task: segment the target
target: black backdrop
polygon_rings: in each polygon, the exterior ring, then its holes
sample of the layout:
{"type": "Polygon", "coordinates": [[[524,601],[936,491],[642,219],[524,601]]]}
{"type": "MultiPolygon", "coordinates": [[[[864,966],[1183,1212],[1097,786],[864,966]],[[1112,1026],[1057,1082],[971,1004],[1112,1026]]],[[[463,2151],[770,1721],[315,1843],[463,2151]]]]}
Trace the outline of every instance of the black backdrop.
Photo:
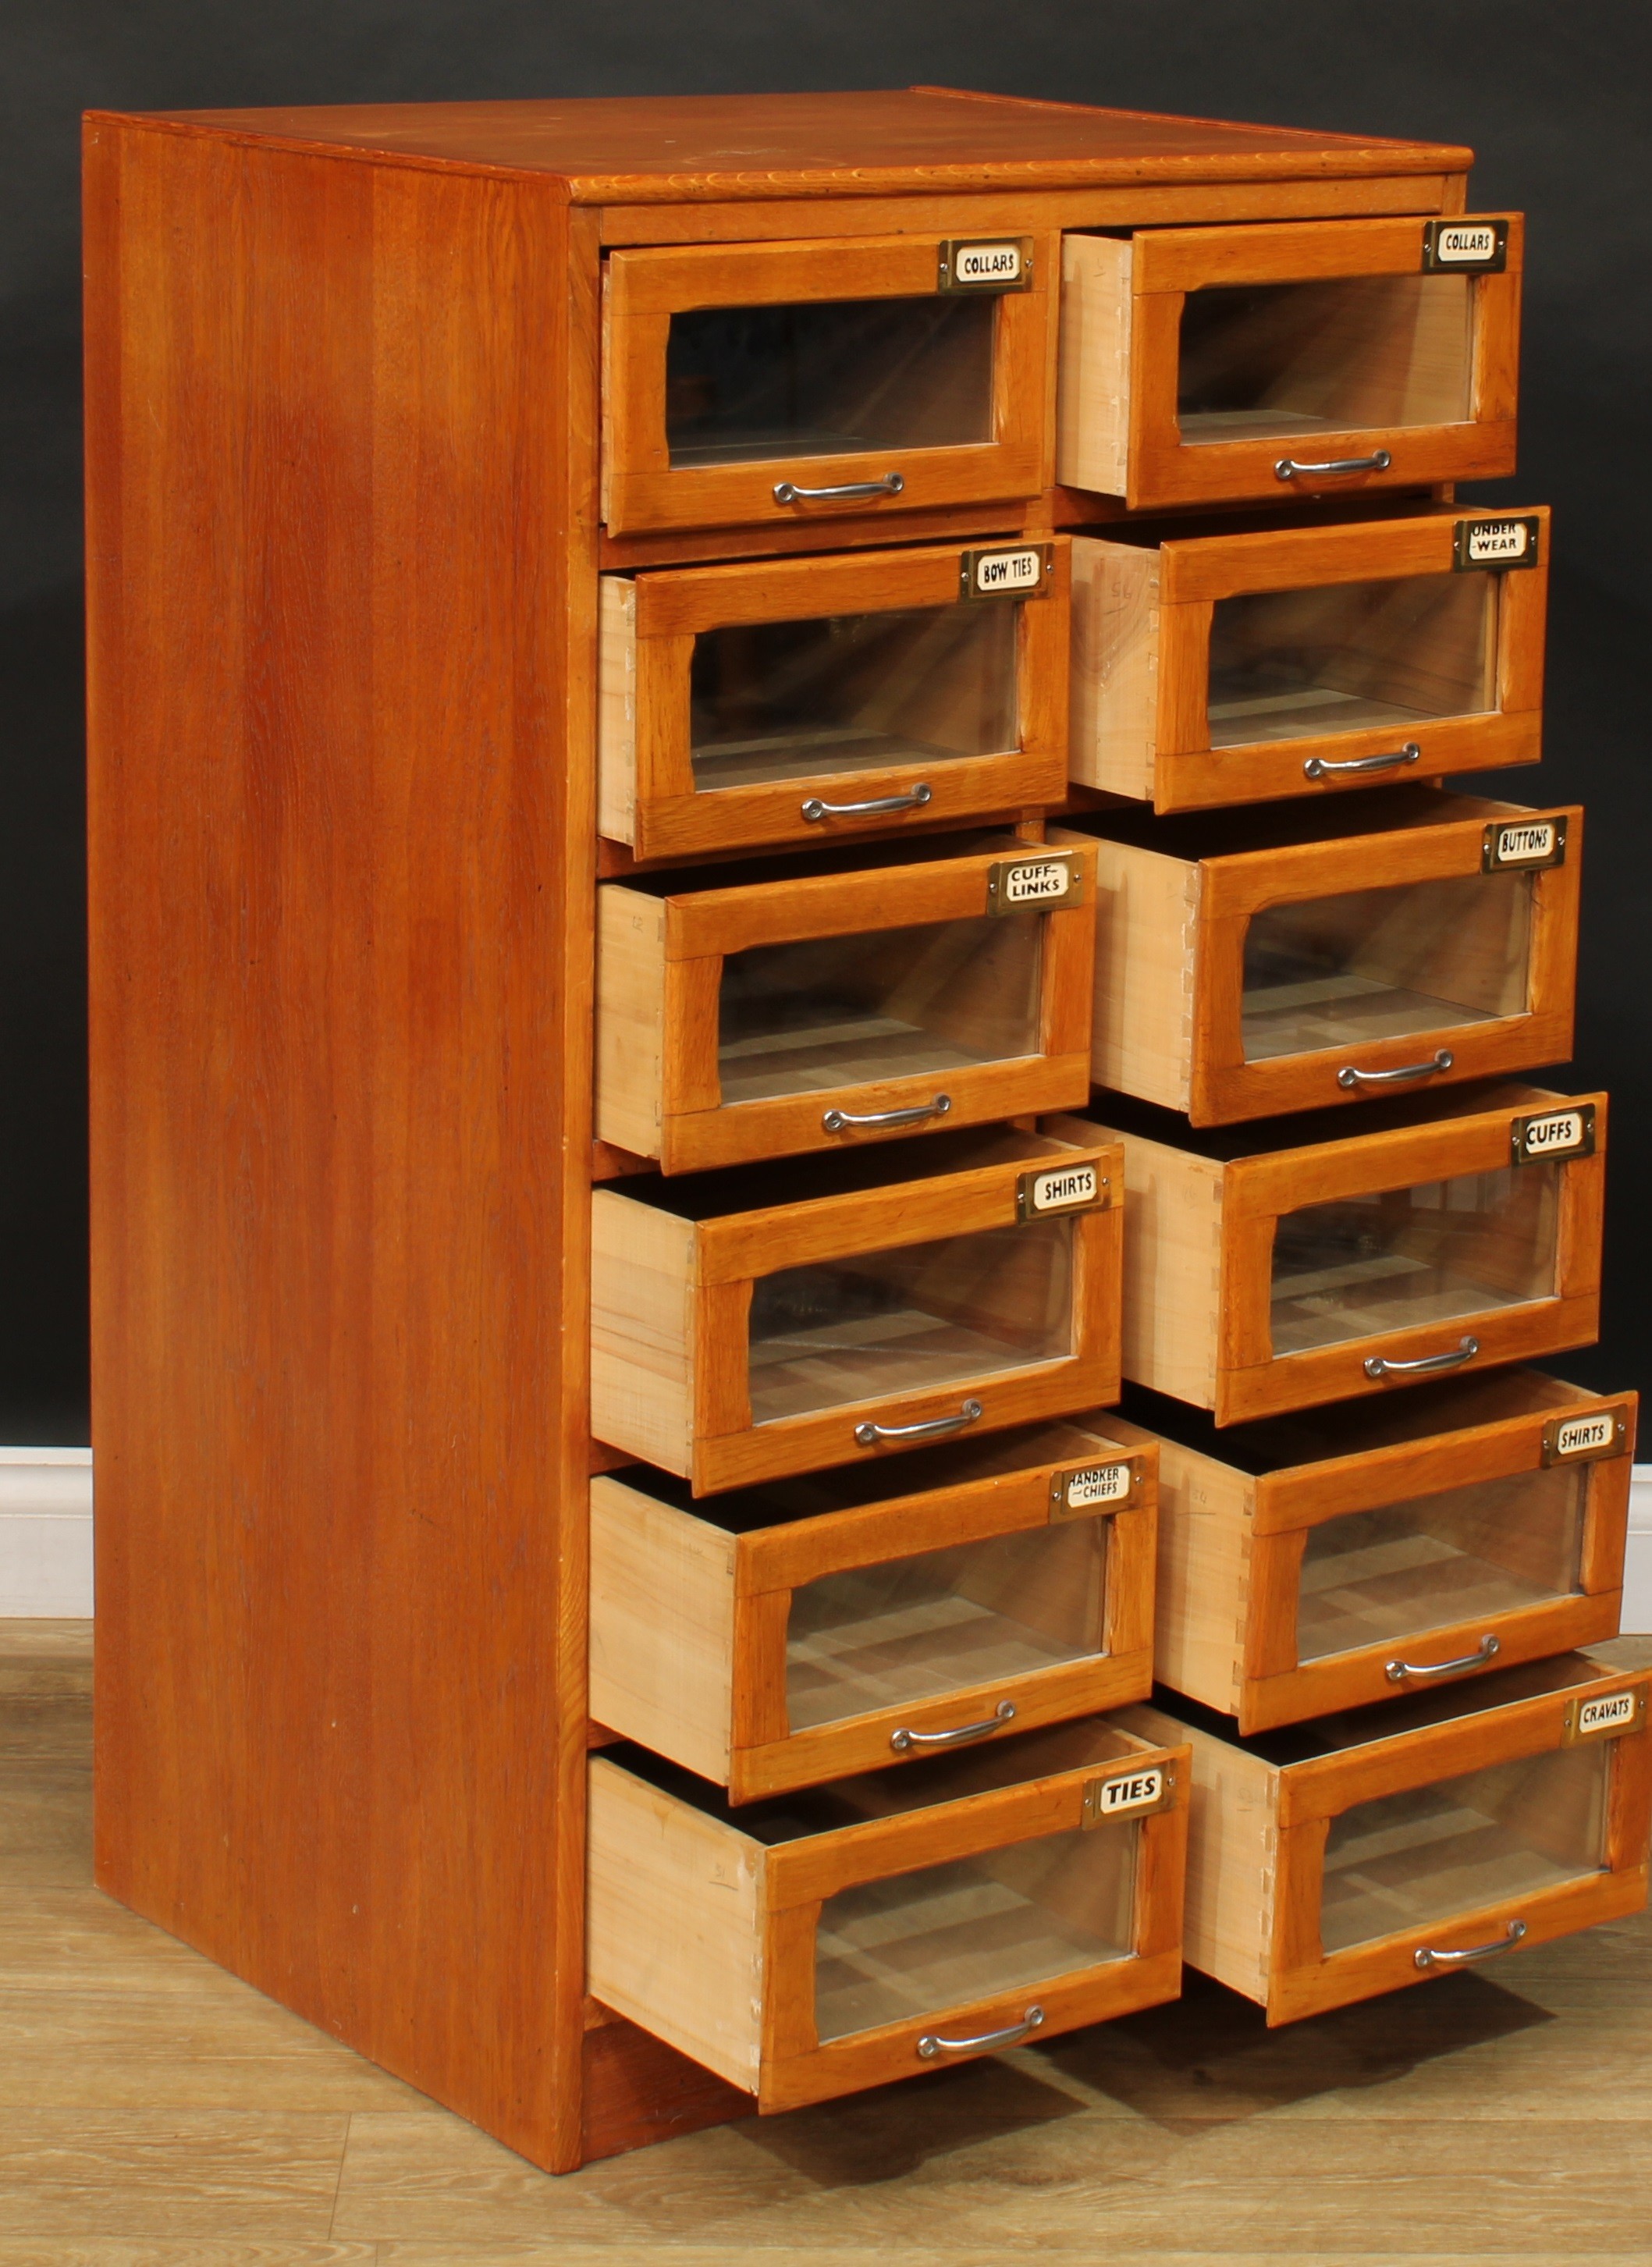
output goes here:
{"type": "Polygon", "coordinates": [[[1609,1085],[1615,1097],[1605,1333],[1600,1350],[1564,1359],[1566,1374],[1599,1386],[1652,1385],[1652,1323],[1645,1295],[1652,1216],[1644,1160],[1652,1107],[1652,959],[1644,943],[1652,807],[1641,740],[1652,651],[1652,540],[1647,492],[1651,16],[1636,0],[639,0],[598,8],[549,0],[14,0],[0,78],[5,118],[0,165],[0,1442],[84,1443],[86,1420],[77,164],[79,110],[576,94],[804,90],[937,83],[1133,107],[1467,143],[1479,152],[1472,200],[1529,214],[1520,477],[1471,492],[1483,503],[1551,502],[1556,506],[1546,764],[1501,782],[1516,799],[1582,800],[1590,805],[1577,1083],[1609,1085]]]}

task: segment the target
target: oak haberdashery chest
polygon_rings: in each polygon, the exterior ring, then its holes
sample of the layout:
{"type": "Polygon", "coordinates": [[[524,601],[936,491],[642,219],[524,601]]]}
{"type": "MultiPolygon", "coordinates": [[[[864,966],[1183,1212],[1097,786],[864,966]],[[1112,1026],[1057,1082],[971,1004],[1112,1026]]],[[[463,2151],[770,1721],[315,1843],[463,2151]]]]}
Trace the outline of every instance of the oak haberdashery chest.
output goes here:
{"type": "Polygon", "coordinates": [[[112,1894],[548,2169],[931,2071],[1173,1999],[1186,1951],[1286,2018],[1628,1910],[1646,1893],[1645,1686],[1566,1652],[1615,1630],[1633,1405],[1501,1367],[1590,1340],[1597,1318],[1606,1100],[1551,1089],[1571,1035],[1582,813],[1476,796],[1472,774],[1538,758],[1548,513],[1479,507],[1455,485],[1515,470],[1522,220],[1470,209],[1467,150],[921,90],[89,116],[86,133],[99,1882],[112,1894]]]}

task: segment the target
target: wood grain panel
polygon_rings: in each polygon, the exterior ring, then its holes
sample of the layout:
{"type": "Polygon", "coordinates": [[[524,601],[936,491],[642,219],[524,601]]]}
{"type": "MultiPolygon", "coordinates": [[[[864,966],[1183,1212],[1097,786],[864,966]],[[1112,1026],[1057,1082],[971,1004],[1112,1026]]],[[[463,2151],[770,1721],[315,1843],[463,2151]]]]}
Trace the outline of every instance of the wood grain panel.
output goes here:
{"type": "Polygon", "coordinates": [[[99,1468],[99,1877],[107,1890],[545,2165],[578,2158],[584,1546],[576,1508],[585,1455],[584,1347],[562,1321],[584,1303],[584,1176],[560,1164],[589,1146],[591,689],[595,578],[569,566],[590,544],[595,250],[579,266],[552,185],[354,165],[103,120],[88,128],[94,1435],[99,1468]]]}

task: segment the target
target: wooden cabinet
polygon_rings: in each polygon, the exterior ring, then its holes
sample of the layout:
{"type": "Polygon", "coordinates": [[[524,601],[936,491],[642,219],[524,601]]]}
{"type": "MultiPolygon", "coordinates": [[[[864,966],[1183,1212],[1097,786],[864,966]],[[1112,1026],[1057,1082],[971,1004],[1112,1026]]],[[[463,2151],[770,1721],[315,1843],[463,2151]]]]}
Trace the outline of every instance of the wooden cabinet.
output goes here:
{"type": "Polygon", "coordinates": [[[1601,1396],[1518,1368],[1420,1388],[1391,1403],[1357,1402],[1215,1430],[1198,1411],[1140,1390],[1106,1422],[1120,1441],[1158,1448],[1161,1455],[1155,1668],[1163,1684],[1229,1716],[1245,1735],[1612,1637],[1619,1630],[1636,1396],[1601,1396]]]}
{"type": "Polygon", "coordinates": [[[1102,1418],[1034,1427],[695,1501],[663,1473],[641,1466],[591,1480],[591,1713],[601,1724],[727,1787],[736,1803],[885,1764],[911,1764],[933,1752],[1147,1697],[1151,1683],[1156,1448],[1120,1446],[1102,1418]]]}
{"type": "Polygon", "coordinates": [[[818,523],[827,543],[833,518],[848,511],[901,511],[1037,495],[1049,479],[1046,371],[1055,304],[1055,237],[999,231],[963,242],[929,232],[776,243],[624,246],[606,260],[602,516],[610,532],[708,527],[731,523],[818,523]]]}
{"type": "Polygon", "coordinates": [[[1329,792],[1396,777],[1427,777],[1537,761],[1540,752],[1548,535],[1546,509],[1491,513],[1438,507],[1425,514],[1229,532],[1136,533],[1127,527],[1073,539],[1071,778],[1079,783],[1171,811],[1329,792]]]}
{"type": "Polygon", "coordinates": [[[1097,852],[1086,836],[1064,833],[1031,847],[1009,835],[929,837],[848,863],[680,873],[604,884],[598,896],[596,1120],[598,1136],[676,1173],[797,1152],[855,1146],[926,1127],[957,1126],[1083,1103],[1088,1097],[1097,852]]]}
{"type": "Polygon", "coordinates": [[[603,576],[600,586],[598,820],[603,833],[642,858],[701,856],[747,846],[816,843],[1056,803],[1065,796],[1069,543],[1054,540],[869,552],[603,576]]]}
{"type": "Polygon", "coordinates": [[[637,1748],[593,1757],[590,1768],[590,1975],[595,1996],[775,2109],[823,2099],[1173,1999],[1179,1990],[1181,1895],[1187,1805],[1186,1745],[1143,1738],[1094,1718],[731,1812],[714,1787],[637,1748]]]}
{"type": "Polygon", "coordinates": [[[1064,239],[1056,477],[1068,486],[1124,498],[1130,510],[1506,476],[1514,471],[1522,231],[1518,215],[1157,230],[1132,236],[1070,232],[1064,239]]]}
{"type": "Polygon", "coordinates": [[[1120,1719],[1148,1740],[1189,1742],[1195,1793],[1187,1878],[1186,1960],[1266,2007],[1269,2024],[1281,2023],[1509,1954],[1536,1944],[1641,1910],[1647,1901],[1648,1830],[1652,1825],[1652,1737],[1647,1723],[1651,1671],[1614,1672],[1574,1653],[1501,1671],[1456,1689],[1406,1698],[1241,1741],[1230,1721],[1186,1706],[1128,1708],[1120,1719]]]}
{"type": "Polygon", "coordinates": [[[1369,791],[1321,812],[1289,806],[1164,821],[1107,813],[1083,823],[1099,837],[1093,1065],[1098,1083],[1188,1114],[1195,1126],[1222,1124],[1564,1061],[1571,1053],[1582,814],[1576,805],[1538,811],[1419,789],[1369,791]]]}
{"type": "Polygon", "coordinates": [[[1526,1360],[1592,1341],[1597,1326],[1606,1104],[1603,1094],[1572,1097],[1512,1084],[1461,1090],[1425,1102],[1369,1104],[1357,1116],[1320,1111],[1230,1132],[1193,1133],[1167,1113],[1108,1097],[1105,1124],[1063,1117],[1047,1122],[1065,1140],[1122,1141],[1132,1227],[1126,1253],[1123,1365],[1125,1377],[1213,1412],[1219,1425],[1393,1389],[1466,1367],[1526,1360]]]}
{"type": "Polygon", "coordinates": [[[598,1440],[692,1480],[696,1493],[875,1456],[911,1445],[1108,1404],[1118,1397],[1121,1156],[1100,1134],[1075,1142],[1010,1131],[921,1137],[894,1148],[658,1182],[646,1178],[592,1191],[591,1422],[598,1440]]]}

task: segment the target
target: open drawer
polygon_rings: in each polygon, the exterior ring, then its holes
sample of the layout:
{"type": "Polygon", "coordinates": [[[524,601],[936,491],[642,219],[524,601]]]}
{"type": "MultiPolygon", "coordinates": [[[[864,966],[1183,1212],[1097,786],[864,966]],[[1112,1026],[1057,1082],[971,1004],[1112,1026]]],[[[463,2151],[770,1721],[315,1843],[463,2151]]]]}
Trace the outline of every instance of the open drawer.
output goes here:
{"type": "Polygon", "coordinates": [[[1242,1741],[1231,1722],[1186,1704],[1125,1709],[1120,1718],[1149,1740],[1190,1743],[1194,1791],[1188,1857],[1186,1952],[1187,1962],[1265,2007],[1270,2025],[1296,2020],[1638,1911],[1647,1903],[1652,1770],[1647,1710],[1652,1671],[1615,1672],[1575,1653],[1496,1672],[1461,1688],[1400,1698],[1242,1741]]]}
{"type": "Polygon", "coordinates": [[[1547,510],[1465,514],[1444,508],[1428,514],[1232,533],[1073,539],[1070,774],[1075,781],[1173,811],[1325,792],[1397,775],[1424,777],[1537,761],[1540,754],[1548,529],[1547,510]]]}
{"type": "Polygon", "coordinates": [[[1056,539],[1028,544],[864,552],[603,576],[600,583],[598,785],[600,832],[642,858],[696,856],[743,847],[851,837],[1061,803],[1065,799],[1069,542],[1056,539]]]}
{"type": "Polygon", "coordinates": [[[1161,1450],[1155,1664],[1161,1683],[1235,1719],[1245,1735],[1614,1637],[1620,1608],[1636,1396],[1603,1397],[1529,1370],[1515,1369],[1421,1387],[1391,1403],[1356,1402],[1215,1431],[1205,1416],[1166,1398],[1135,1390],[1107,1426],[1122,1442],[1161,1450]]]}
{"type": "Polygon", "coordinates": [[[1404,217],[1155,230],[1128,237],[1070,233],[1064,238],[1056,477],[1067,486],[1123,497],[1130,509],[1500,477],[1514,472],[1522,231],[1518,215],[1435,219],[1404,217]]]}
{"type": "Polygon", "coordinates": [[[598,1440],[691,1480],[696,1494],[843,1463],[860,1463],[905,1447],[1106,1405],[1118,1398],[1121,1154],[1103,1134],[1069,1141],[1010,1131],[921,1136],[898,1147],[661,1180],[648,1176],[592,1190],[592,1431],[598,1440]]]}
{"type": "Polygon", "coordinates": [[[1164,820],[1112,811],[1078,823],[1099,837],[1093,1060],[1096,1081],[1212,1126],[1564,1062],[1571,1055],[1582,811],[1576,806],[1539,811],[1418,788],[1369,790],[1326,813],[1289,805],[1164,820]]]}
{"type": "Polygon", "coordinates": [[[959,240],[925,232],[859,238],[615,249],[606,261],[601,510],[610,532],[834,519],[846,513],[891,512],[1032,496],[1048,485],[1046,378],[1053,353],[1054,237],[1007,234],[959,240]]]}
{"type": "Polygon", "coordinates": [[[1213,1412],[1218,1425],[1377,1393],[1474,1365],[1487,1368],[1592,1342],[1597,1332],[1606,1102],[1604,1094],[1569,1097],[1516,1084],[1462,1089],[1426,1101],[1366,1104],[1358,1113],[1312,1112],[1230,1130],[1197,1131],[1149,1105],[1098,1097],[1110,1124],[1057,1117],[1048,1127],[1068,1141],[1122,1141],[1132,1223],[1126,1255],[1123,1369],[1127,1378],[1213,1412]]]}
{"type": "Polygon", "coordinates": [[[890,1138],[917,1128],[973,1125],[1085,1102],[1088,1097],[1095,912],[1095,845],[1082,834],[1061,834],[1032,848],[1010,835],[931,837],[776,869],[716,868],[603,884],[598,897],[596,1119],[598,1137],[677,1172],[890,1138]]]}
{"type": "Polygon", "coordinates": [[[593,1719],[727,1787],[736,1802],[931,1753],[1147,1697],[1150,1684],[1156,1449],[1126,1449],[1087,1425],[1054,1423],[905,1455],[890,1465],[856,1466],[691,1501],[682,1483],[641,1465],[591,1480],[591,1710],[593,1719]]]}
{"type": "Polygon", "coordinates": [[[1187,1794],[1185,1745],[1160,1746],[1095,1717],[732,1811],[716,1787],[636,1747],[596,1756],[590,1764],[588,1987],[596,1998],[777,2110],[835,2096],[1177,1998],[1187,1794]]]}

